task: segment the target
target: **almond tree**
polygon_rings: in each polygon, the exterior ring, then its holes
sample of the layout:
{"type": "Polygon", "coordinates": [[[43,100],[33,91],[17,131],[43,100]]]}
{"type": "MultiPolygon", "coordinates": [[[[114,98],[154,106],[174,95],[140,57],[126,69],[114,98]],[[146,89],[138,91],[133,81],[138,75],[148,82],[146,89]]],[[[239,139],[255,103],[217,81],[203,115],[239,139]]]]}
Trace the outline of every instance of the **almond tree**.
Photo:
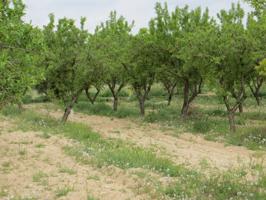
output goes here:
{"type": "Polygon", "coordinates": [[[164,61],[161,65],[160,72],[158,76],[161,81],[169,91],[169,100],[176,86],[180,81],[183,86],[183,105],[181,111],[181,115],[183,118],[187,118],[190,105],[201,91],[203,80],[202,74],[201,73],[202,63],[193,62],[195,56],[200,55],[200,46],[192,46],[191,39],[193,39],[195,32],[202,29],[207,29],[213,23],[209,16],[208,11],[202,12],[200,8],[193,10],[189,10],[188,6],[181,8],[177,7],[171,14],[168,10],[166,3],[164,7],[159,2],[156,6],[157,17],[151,20],[150,25],[151,33],[155,35],[158,43],[163,49],[162,53],[164,56],[164,61]]]}
{"type": "Polygon", "coordinates": [[[57,26],[55,26],[54,21],[54,16],[50,14],[50,22],[45,28],[44,33],[47,34],[46,39],[46,45],[48,49],[50,57],[46,57],[46,80],[48,92],[50,94],[54,97],[60,100],[64,103],[65,107],[65,112],[62,119],[63,122],[66,122],[71,111],[78,99],[78,98],[84,89],[87,77],[90,75],[93,76],[90,73],[92,65],[92,59],[89,51],[88,44],[88,38],[89,36],[86,30],[84,30],[85,18],[81,19],[80,27],[77,27],[74,20],[65,18],[59,20],[57,26]]]}
{"type": "MultiPolygon", "coordinates": [[[[262,5],[258,4],[254,4],[259,2],[259,1],[252,1],[255,9],[255,11],[250,14],[249,13],[248,20],[247,29],[249,37],[253,40],[254,44],[253,61],[254,59],[253,66],[252,64],[253,69],[250,74],[249,78],[250,78],[248,85],[255,99],[256,99],[257,105],[261,105],[261,89],[265,80],[265,76],[263,76],[257,72],[256,67],[262,60],[266,58],[266,9],[262,9],[262,5]]],[[[266,5],[266,1],[264,1],[264,2],[264,6],[266,5]]],[[[262,4],[263,2],[263,1],[260,1],[262,4]]]]}
{"type": "Polygon", "coordinates": [[[213,24],[213,20],[209,16],[208,10],[202,12],[200,8],[190,11],[189,12],[187,8],[175,13],[176,17],[181,15],[179,24],[181,24],[181,31],[180,35],[177,39],[176,50],[174,55],[180,59],[182,64],[179,70],[180,77],[183,82],[183,104],[181,112],[183,118],[186,118],[188,115],[189,108],[191,104],[201,91],[205,70],[206,65],[209,65],[209,57],[204,52],[204,48],[208,48],[207,43],[209,36],[209,31],[212,30],[213,24]]]}
{"type": "Polygon", "coordinates": [[[155,7],[156,17],[151,20],[149,24],[150,32],[153,36],[156,41],[157,45],[159,45],[161,50],[161,61],[160,66],[157,70],[157,80],[162,83],[168,95],[167,101],[169,106],[170,105],[175,92],[179,82],[181,81],[179,75],[180,60],[174,56],[173,50],[175,49],[176,39],[179,35],[180,31],[177,25],[178,18],[172,16],[169,12],[167,4],[163,6],[158,2],[155,7]]]}
{"type": "Polygon", "coordinates": [[[161,52],[159,47],[156,43],[153,36],[149,32],[147,29],[141,29],[137,35],[132,38],[131,43],[129,50],[129,55],[128,62],[123,64],[129,78],[128,82],[132,87],[134,91],[139,102],[140,113],[143,117],[145,114],[145,102],[148,96],[152,86],[155,80],[157,70],[160,65],[161,52]]]}
{"type": "Polygon", "coordinates": [[[220,25],[217,34],[217,41],[214,43],[216,52],[216,59],[217,63],[213,69],[211,77],[215,80],[213,84],[217,85],[217,89],[218,95],[222,98],[225,105],[228,113],[228,117],[231,131],[234,132],[236,131],[235,119],[235,113],[239,107],[245,100],[247,96],[246,93],[246,87],[252,64],[252,59],[253,45],[252,41],[248,36],[243,23],[244,19],[244,10],[240,6],[240,4],[234,5],[234,3],[229,11],[222,10],[218,16],[220,21],[220,25]]]}
{"type": "Polygon", "coordinates": [[[109,88],[112,94],[113,98],[113,110],[116,111],[118,106],[118,102],[119,94],[124,87],[125,87],[127,82],[127,78],[123,63],[126,63],[128,49],[131,30],[132,30],[133,24],[129,24],[124,17],[118,17],[116,12],[114,10],[110,15],[109,19],[104,23],[97,27],[91,41],[95,57],[103,66],[105,73],[104,81],[109,88]]]}

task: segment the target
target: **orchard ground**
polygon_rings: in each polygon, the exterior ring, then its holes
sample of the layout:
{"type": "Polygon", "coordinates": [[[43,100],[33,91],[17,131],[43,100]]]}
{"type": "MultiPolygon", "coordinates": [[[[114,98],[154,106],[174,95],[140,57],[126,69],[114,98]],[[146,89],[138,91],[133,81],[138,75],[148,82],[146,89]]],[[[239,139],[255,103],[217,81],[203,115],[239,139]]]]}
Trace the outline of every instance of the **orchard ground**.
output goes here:
{"type": "Polygon", "coordinates": [[[138,106],[131,91],[126,89],[122,92],[117,113],[112,111],[112,102],[108,90],[103,90],[95,105],[91,105],[84,95],[81,96],[68,121],[64,126],[60,122],[63,112],[62,106],[55,102],[43,102],[43,97],[30,94],[25,100],[24,110],[20,110],[15,107],[9,107],[3,110],[0,116],[0,199],[24,200],[29,199],[80,199],[84,200],[103,199],[218,199],[266,199],[266,176],[265,172],[266,164],[266,118],[265,95],[260,107],[256,106],[253,98],[249,96],[244,107],[244,113],[237,115],[237,132],[233,134],[228,131],[228,125],[226,113],[223,103],[212,93],[204,93],[198,97],[190,110],[189,120],[185,121],[179,117],[182,98],[178,96],[173,101],[171,106],[167,106],[166,97],[161,87],[157,85],[153,89],[146,104],[147,112],[145,117],[139,117],[138,106]]]}

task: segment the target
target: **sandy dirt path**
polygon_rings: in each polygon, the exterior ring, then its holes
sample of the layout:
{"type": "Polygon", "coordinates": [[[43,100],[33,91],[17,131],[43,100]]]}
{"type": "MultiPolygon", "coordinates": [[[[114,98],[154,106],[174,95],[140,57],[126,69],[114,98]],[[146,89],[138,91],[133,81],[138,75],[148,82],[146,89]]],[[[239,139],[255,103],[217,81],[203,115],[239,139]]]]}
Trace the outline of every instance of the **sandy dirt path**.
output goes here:
{"type": "MultiPolygon", "coordinates": [[[[262,163],[266,166],[265,159],[266,161],[266,155],[264,152],[257,159],[256,152],[249,150],[244,147],[232,146],[226,146],[222,143],[208,141],[199,136],[197,136],[187,133],[182,134],[178,137],[172,136],[173,132],[169,131],[162,131],[158,124],[149,124],[141,125],[126,119],[120,119],[108,117],[91,115],[87,115],[75,112],[70,116],[69,121],[83,123],[91,127],[95,131],[99,133],[104,137],[111,138],[117,138],[135,143],[136,144],[148,148],[154,148],[158,153],[167,155],[174,161],[178,163],[184,163],[193,167],[197,167],[206,162],[212,167],[224,170],[231,168],[235,168],[239,167],[248,166],[257,162],[262,163]]],[[[40,111],[51,116],[60,119],[63,113],[60,110],[52,111],[44,108],[40,109],[40,105],[31,105],[29,108],[40,111]],[[37,110],[35,106],[39,107],[37,110]]]]}

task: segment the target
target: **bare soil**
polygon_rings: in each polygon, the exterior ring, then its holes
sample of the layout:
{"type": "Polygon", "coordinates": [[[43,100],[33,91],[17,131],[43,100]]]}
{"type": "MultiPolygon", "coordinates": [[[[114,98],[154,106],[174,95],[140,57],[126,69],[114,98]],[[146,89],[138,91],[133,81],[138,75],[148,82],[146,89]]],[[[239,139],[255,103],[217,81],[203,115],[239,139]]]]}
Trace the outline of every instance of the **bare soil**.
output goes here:
{"type": "Polygon", "coordinates": [[[96,168],[91,166],[78,163],[73,158],[66,155],[63,149],[66,146],[72,146],[76,145],[74,141],[69,140],[57,136],[53,136],[47,139],[40,137],[41,133],[35,132],[19,132],[21,131],[10,132],[5,129],[11,127],[10,123],[0,120],[0,127],[1,127],[0,142],[0,199],[7,200],[14,198],[30,198],[46,200],[58,199],[79,200],[87,200],[88,196],[92,196],[96,199],[106,200],[115,199],[119,199],[123,200],[130,199],[150,199],[146,195],[137,193],[138,189],[142,186],[138,177],[132,175],[132,173],[113,167],[96,168]],[[60,191],[69,190],[67,194],[60,196],[60,191]]]}

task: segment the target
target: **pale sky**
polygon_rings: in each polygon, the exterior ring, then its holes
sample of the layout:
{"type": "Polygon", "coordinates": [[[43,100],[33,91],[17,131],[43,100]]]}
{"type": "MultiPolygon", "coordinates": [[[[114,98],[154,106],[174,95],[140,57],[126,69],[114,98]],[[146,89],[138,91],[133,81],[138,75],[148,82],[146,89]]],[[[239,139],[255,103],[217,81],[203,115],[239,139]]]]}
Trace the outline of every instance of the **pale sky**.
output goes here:
{"type": "MultiPolygon", "coordinates": [[[[30,21],[35,25],[42,26],[48,23],[48,13],[55,13],[56,18],[60,18],[65,17],[76,19],[78,22],[81,16],[87,17],[87,27],[91,33],[92,31],[93,33],[95,26],[104,21],[108,18],[110,11],[115,10],[117,11],[119,15],[123,15],[128,21],[135,21],[135,31],[142,27],[146,27],[150,19],[155,16],[154,7],[156,2],[167,2],[170,10],[172,10],[177,6],[182,7],[185,5],[189,5],[189,7],[194,8],[200,6],[204,8],[208,7],[212,16],[216,16],[216,14],[222,9],[230,9],[232,2],[237,3],[239,0],[131,0],[133,1],[125,0],[24,0],[27,7],[25,20],[30,21]]],[[[250,11],[251,10],[249,6],[241,2],[246,11],[250,11]]]]}

